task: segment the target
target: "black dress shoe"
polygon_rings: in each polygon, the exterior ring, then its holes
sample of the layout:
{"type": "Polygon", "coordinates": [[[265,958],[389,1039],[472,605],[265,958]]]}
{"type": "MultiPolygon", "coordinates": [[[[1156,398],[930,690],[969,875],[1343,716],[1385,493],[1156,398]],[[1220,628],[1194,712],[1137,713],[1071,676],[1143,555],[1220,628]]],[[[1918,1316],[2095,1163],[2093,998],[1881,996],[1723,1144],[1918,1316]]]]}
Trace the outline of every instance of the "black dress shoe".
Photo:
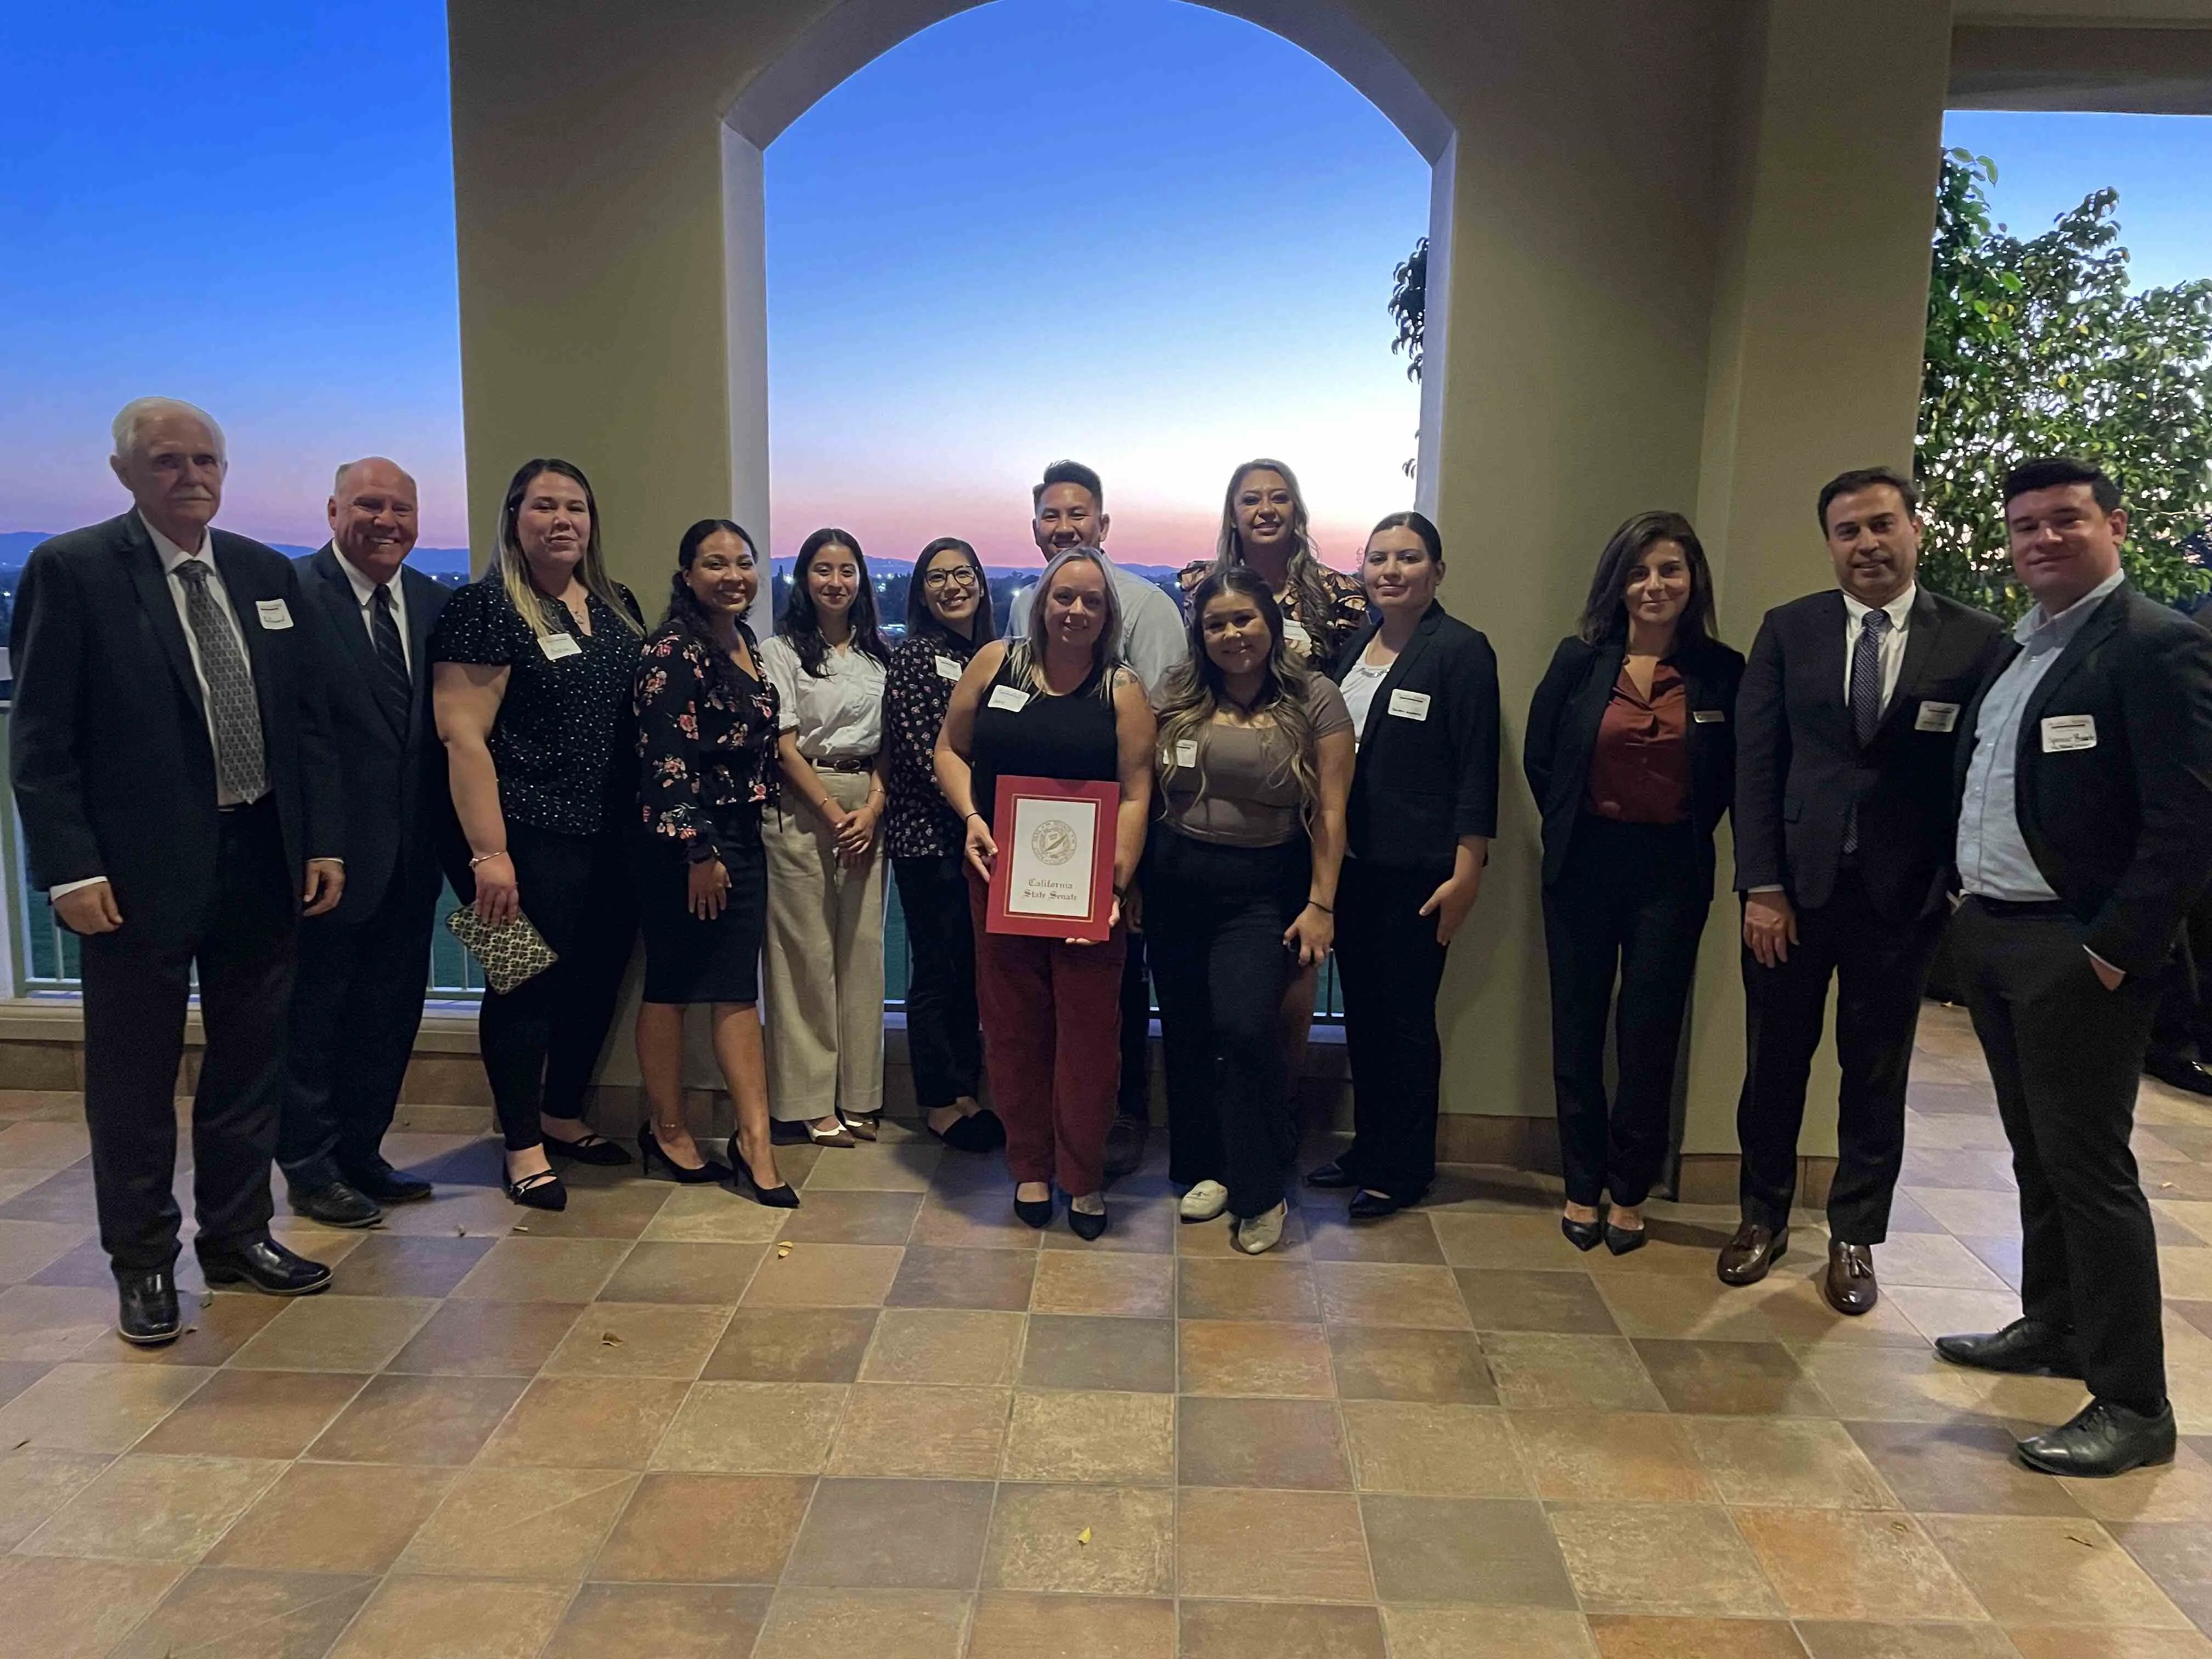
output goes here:
{"type": "Polygon", "coordinates": [[[638,1131],[641,1173],[652,1177],[656,1162],[666,1171],[668,1178],[679,1184],[716,1184],[732,1176],[731,1168],[706,1158],[697,1166],[679,1164],[659,1145],[649,1124],[642,1124],[638,1131]]]}
{"type": "Polygon", "coordinates": [[[595,1166],[612,1167],[626,1165],[631,1162],[629,1155],[619,1144],[594,1132],[587,1132],[575,1139],[564,1139],[549,1134],[542,1136],[543,1144],[549,1155],[595,1166]]]}
{"type": "Polygon", "coordinates": [[[1399,1200],[1389,1194],[1364,1189],[1355,1194],[1350,1201],[1347,1212],[1351,1219],[1357,1221],[1380,1219],[1395,1213],[1402,1206],[1399,1200]]]}
{"type": "Polygon", "coordinates": [[[1041,1230],[1048,1225],[1054,1214],[1054,1202],[1049,1194],[1044,1200],[1025,1200],[1017,1197],[1013,1200],[1013,1209],[1018,1218],[1029,1226],[1041,1230]]]}
{"type": "Polygon", "coordinates": [[[1068,1212],[1069,1229],[1074,1235],[1086,1241],[1094,1241],[1106,1232],[1109,1221],[1105,1209],[1092,1212],[1078,1210],[1071,1204],[1068,1212]]]}
{"type": "Polygon", "coordinates": [[[1879,1300],[1879,1289],[1869,1246],[1830,1240],[1829,1261],[1822,1282],[1823,1296],[1833,1310],[1846,1316],[1859,1316],[1871,1311],[1879,1300]]]}
{"type": "Polygon", "coordinates": [[[756,1202],[766,1207],[799,1208],[801,1201],[798,1193],[787,1182],[773,1188],[763,1187],[753,1175],[750,1165],[741,1152],[737,1137],[732,1135],[728,1146],[728,1157],[735,1175],[742,1178],[751,1188],[756,1202]]]}
{"type": "Polygon", "coordinates": [[[354,1171],[344,1177],[346,1184],[380,1206],[429,1200],[434,1191],[431,1182],[386,1165],[381,1170],[354,1171]]]}
{"type": "Polygon", "coordinates": [[[2153,1051],[2146,1055],[2143,1066],[2144,1073],[2174,1088],[2199,1097],[2212,1097],[2212,1068],[2185,1055],[2169,1051],[2153,1051]]]}
{"type": "Polygon", "coordinates": [[[566,1211],[567,1189],[557,1173],[548,1169],[506,1182],[506,1194],[513,1204],[549,1212],[566,1211]]]}
{"type": "Polygon", "coordinates": [[[1961,1366],[2006,1373],[2080,1378],[2082,1371],[2066,1334],[2023,1316],[1992,1334],[1946,1335],[1936,1338],[1933,1346],[1940,1358],[1961,1366]]]}
{"type": "Polygon", "coordinates": [[[1103,1160],[1103,1172],[1109,1179],[1132,1174],[1141,1164],[1151,1126],[1147,1117],[1118,1112],[1108,1133],[1103,1160]]]}
{"type": "Polygon", "coordinates": [[[930,1126],[925,1115],[924,1127],[933,1137],[953,1150],[965,1152],[985,1153],[1006,1144],[1004,1125],[993,1110],[985,1108],[976,1113],[960,1117],[942,1132],[930,1126]]]}
{"type": "Polygon", "coordinates": [[[1348,1188],[1355,1184],[1354,1177],[1345,1170],[1340,1160],[1330,1160],[1308,1172],[1304,1177],[1305,1184],[1317,1188],[1335,1189],[1348,1188]]]}
{"type": "Polygon", "coordinates": [[[1648,1241],[1646,1229],[1626,1229],[1615,1225],[1608,1219],[1603,1229],[1604,1242],[1610,1254],[1615,1256],[1622,1256],[1642,1248],[1648,1241]]]}
{"type": "Polygon", "coordinates": [[[1560,1221],[1561,1231],[1569,1242],[1579,1251],[1586,1252],[1594,1249],[1604,1239],[1606,1229],[1602,1223],[1596,1220],[1583,1222],[1562,1215],[1560,1221]]]}
{"type": "Polygon", "coordinates": [[[177,1339],[181,1330],[179,1299],[172,1267],[151,1270],[116,1269],[118,1298],[118,1334],[125,1340],[139,1346],[162,1346],[177,1339]]]}
{"type": "Polygon", "coordinates": [[[2016,1443],[2020,1461],[2044,1474],[2093,1478],[2115,1477],[2142,1466],[2170,1463],[2176,1455],[2177,1426],[2170,1402],[2162,1404],[2157,1414],[2149,1416],[2113,1401],[2096,1398],[2069,1423],[2016,1443]]]}
{"type": "Polygon", "coordinates": [[[377,1203],[343,1182],[336,1182],[309,1190],[294,1189],[289,1195],[289,1206],[295,1213],[326,1225],[344,1228],[370,1227],[382,1219],[383,1212],[377,1203]]]}
{"type": "Polygon", "coordinates": [[[242,1284],[263,1294],[285,1297],[313,1294],[326,1289],[331,1279],[330,1267],[300,1255],[266,1236],[218,1249],[200,1249],[199,1259],[205,1279],[210,1286],[242,1284]]]}
{"type": "Polygon", "coordinates": [[[1717,1266],[1717,1276],[1725,1283],[1740,1287],[1756,1283],[1766,1277],[1774,1261],[1785,1254],[1789,1234],[1786,1227],[1777,1231],[1759,1224],[1744,1223],[1720,1254],[1717,1266]]]}

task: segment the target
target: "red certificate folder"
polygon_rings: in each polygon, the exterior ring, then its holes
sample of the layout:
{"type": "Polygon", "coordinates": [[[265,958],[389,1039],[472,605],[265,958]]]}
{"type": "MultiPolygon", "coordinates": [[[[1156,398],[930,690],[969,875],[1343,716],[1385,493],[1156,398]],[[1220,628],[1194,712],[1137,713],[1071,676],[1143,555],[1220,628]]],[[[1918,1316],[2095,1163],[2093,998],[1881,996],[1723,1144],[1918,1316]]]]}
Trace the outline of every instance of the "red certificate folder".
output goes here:
{"type": "Polygon", "coordinates": [[[1119,785],[1110,781],[1079,781],[1025,776],[999,777],[992,833],[998,848],[988,891],[988,932],[1103,942],[1109,936],[1119,785]]]}

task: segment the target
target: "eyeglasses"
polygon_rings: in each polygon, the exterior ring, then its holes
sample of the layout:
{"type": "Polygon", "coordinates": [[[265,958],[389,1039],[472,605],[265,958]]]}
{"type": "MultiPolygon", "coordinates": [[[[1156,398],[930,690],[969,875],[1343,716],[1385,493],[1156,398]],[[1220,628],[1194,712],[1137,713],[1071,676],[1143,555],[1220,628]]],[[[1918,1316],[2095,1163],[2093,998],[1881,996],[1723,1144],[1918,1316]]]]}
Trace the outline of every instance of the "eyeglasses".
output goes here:
{"type": "Polygon", "coordinates": [[[947,571],[933,571],[924,576],[925,589],[939,590],[954,586],[972,587],[976,585],[976,577],[973,569],[964,565],[947,571]]]}

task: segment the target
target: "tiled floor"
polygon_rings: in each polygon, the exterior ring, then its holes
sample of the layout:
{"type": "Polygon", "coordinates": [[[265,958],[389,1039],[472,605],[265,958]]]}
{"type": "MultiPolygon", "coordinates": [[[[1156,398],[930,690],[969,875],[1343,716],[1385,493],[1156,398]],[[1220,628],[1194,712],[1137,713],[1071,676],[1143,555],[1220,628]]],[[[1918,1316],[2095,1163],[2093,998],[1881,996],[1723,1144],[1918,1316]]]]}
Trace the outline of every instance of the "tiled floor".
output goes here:
{"type": "Polygon", "coordinates": [[[2173,1394],[2190,1441],[2176,1467],[2108,1483],[2057,1483],[2007,1462],[2007,1431],[2070,1414],[2077,1385],[1960,1372],[1929,1358],[1929,1334],[2009,1317],[2016,1229],[2002,1137],[1964,1021],[1931,1009],[1916,1075],[1910,1161],[1875,1316],[1841,1322],[1814,1291],[1822,1240],[1808,1227],[1768,1285],[1729,1291],[1711,1271],[1729,1212],[1674,1208],[1635,1256],[1577,1255],[1557,1234],[1547,1182],[1457,1167],[1425,1210],[1353,1232],[1332,1206],[1304,1211],[1279,1255],[1237,1258],[1221,1224],[1182,1229],[1157,1170],[1123,1185],[1103,1244],[1019,1226],[998,1166],[915,1141],[788,1159],[806,1204],[789,1218],[726,1194],[622,1179],[580,1186],[564,1217],[514,1211],[494,1188],[489,1143],[403,1134],[392,1150],[440,1178],[442,1195],[373,1234],[289,1233],[337,1267],[333,1294],[291,1304],[233,1293],[203,1301],[175,1348],[138,1354],[116,1341],[73,1096],[1,1096],[0,1656],[272,1659],[1451,1659],[1476,1655],[1722,1659],[2168,1659],[2212,1652],[2212,1111],[2147,1085],[2139,1145],[2165,1247],[2173,1394]]]}

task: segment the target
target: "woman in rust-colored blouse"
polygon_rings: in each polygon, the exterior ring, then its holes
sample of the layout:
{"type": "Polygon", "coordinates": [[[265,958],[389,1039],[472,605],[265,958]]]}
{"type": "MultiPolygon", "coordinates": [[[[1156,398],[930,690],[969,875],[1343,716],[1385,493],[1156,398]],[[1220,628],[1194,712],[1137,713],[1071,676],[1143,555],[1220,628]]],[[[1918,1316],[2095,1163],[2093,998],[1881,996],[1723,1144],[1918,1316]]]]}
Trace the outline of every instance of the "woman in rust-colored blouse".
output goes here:
{"type": "Polygon", "coordinates": [[[1745,659],[1712,637],[1713,591],[1705,553],[1690,523],[1676,513],[1643,513],[1623,524],[1601,552],[1577,635],[1561,642],[1530,706],[1523,763],[1543,819],[1543,902],[1550,973],[1556,1102],[1566,1188],[1561,1229],[1577,1247],[1625,1254],[1645,1242],[1641,1207],[1670,1154],[1673,1089],[1682,1022],[1714,881],[1712,833],[1734,793],[1734,705],[1745,659]],[[1618,1089],[1608,1108],[1602,1048],[1609,1015],[1616,1026],[1618,1089]]]}

